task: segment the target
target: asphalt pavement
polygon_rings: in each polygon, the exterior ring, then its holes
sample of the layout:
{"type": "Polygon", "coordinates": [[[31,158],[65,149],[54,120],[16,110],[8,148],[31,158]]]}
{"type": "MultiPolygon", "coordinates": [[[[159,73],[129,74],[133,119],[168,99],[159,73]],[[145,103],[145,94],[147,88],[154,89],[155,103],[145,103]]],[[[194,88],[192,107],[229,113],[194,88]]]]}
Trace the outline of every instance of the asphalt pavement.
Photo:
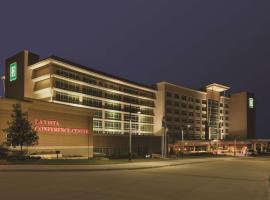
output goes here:
{"type": "MultiPolygon", "coordinates": [[[[16,199],[63,200],[105,199],[112,200],[148,200],[152,199],[157,200],[170,199],[197,200],[221,200],[225,199],[236,200],[261,200],[268,199],[270,164],[270,159],[233,159],[235,158],[219,159],[193,159],[180,162],[172,161],[160,161],[163,162],[173,162],[162,166],[152,166],[147,169],[141,167],[146,163],[140,163],[118,164],[113,166],[120,168],[116,170],[74,170],[69,169],[65,171],[57,170],[45,170],[47,166],[43,166],[43,172],[42,170],[32,171],[14,170],[21,167],[15,165],[13,170],[7,171],[0,170],[0,195],[1,199],[18,200],[16,199]],[[122,165],[130,166],[134,164],[141,166],[133,169],[129,168],[125,170],[122,165]]],[[[58,166],[64,169],[72,166],[58,166]]],[[[91,166],[94,167],[102,167],[100,166],[91,166]]],[[[34,166],[38,168],[42,166],[34,166]]],[[[11,166],[5,166],[6,168],[11,166]]]]}

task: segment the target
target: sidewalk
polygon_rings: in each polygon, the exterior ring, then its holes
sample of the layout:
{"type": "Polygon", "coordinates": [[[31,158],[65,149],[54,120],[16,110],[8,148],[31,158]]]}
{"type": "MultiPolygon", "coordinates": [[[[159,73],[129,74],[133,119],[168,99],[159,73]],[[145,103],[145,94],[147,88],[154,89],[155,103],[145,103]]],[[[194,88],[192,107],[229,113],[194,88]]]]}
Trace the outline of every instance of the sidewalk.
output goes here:
{"type": "Polygon", "coordinates": [[[52,171],[50,172],[75,171],[105,171],[128,170],[132,170],[145,169],[158,168],[174,166],[190,164],[196,164],[208,162],[214,162],[220,160],[224,160],[233,159],[231,158],[200,158],[196,159],[192,158],[194,159],[173,160],[169,160],[148,162],[135,162],[120,164],[115,164],[93,165],[0,165],[0,172],[12,172],[10,171],[19,172],[45,172],[52,171]]]}

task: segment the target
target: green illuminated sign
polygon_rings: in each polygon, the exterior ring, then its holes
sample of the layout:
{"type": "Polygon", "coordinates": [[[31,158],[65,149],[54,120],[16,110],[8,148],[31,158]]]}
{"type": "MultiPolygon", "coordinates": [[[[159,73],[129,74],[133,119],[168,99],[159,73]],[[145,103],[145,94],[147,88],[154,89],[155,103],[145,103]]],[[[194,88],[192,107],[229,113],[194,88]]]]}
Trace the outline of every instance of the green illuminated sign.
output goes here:
{"type": "Polygon", "coordinates": [[[254,99],[253,98],[249,98],[248,100],[249,104],[248,102],[249,105],[249,108],[254,108],[254,99]]]}
{"type": "Polygon", "coordinates": [[[15,62],[13,63],[11,63],[10,66],[10,81],[15,81],[17,78],[17,63],[15,62]]]}

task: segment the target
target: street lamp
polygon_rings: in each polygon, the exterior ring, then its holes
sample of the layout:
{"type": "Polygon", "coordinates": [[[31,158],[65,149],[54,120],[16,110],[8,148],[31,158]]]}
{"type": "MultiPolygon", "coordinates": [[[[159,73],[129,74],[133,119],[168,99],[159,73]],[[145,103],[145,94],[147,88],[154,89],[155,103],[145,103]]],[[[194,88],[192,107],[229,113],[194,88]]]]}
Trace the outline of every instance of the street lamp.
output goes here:
{"type": "MultiPolygon", "coordinates": [[[[182,131],[181,132],[182,136],[181,140],[182,152],[182,158],[184,155],[184,134],[183,125],[182,127],[182,131]]],[[[188,129],[192,126],[188,124],[187,127],[188,129]]]]}
{"type": "Polygon", "coordinates": [[[1,77],[3,84],[3,89],[4,95],[3,95],[5,98],[5,76],[3,76],[1,77]]]}
{"type": "MultiPolygon", "coordinates": [[[[129,161],[133,160],[132,159],[132,118],[131,120],[132,112],[131,106],[130,104],[129,111],[129,151],[128,155],[129,157],[129,161]]],[[[138,121],[139,119],[139,114],[141,114],[141,112],[139,108],[137,111],[138,117],[138,121]]]]}

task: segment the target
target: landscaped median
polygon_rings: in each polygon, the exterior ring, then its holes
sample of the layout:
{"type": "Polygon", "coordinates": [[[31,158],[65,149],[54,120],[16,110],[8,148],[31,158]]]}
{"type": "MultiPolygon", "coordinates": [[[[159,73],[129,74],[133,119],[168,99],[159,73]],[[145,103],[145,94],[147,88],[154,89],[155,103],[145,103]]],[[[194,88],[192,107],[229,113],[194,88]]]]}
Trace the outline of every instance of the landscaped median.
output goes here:
{"type": "Polygon", "coordinates": [[[30,172],[55,171],[59,172],[64,171],[101,171],[124,170],[131,170],[146,169],[166,167],[182,165],[191,164],[198,164],[206,162],[214,162],[218,160],[233,159],[231,158],[187,158],[185,159],[162,159],[148,160],[142,159],[134,160],[130,162],[126,160],[66,160],[40,160],[34,163],[21,163],[11,164],[7,163],[0,166],[0,172],[19,171],[25,172],[29,171],[30,172]]]}

